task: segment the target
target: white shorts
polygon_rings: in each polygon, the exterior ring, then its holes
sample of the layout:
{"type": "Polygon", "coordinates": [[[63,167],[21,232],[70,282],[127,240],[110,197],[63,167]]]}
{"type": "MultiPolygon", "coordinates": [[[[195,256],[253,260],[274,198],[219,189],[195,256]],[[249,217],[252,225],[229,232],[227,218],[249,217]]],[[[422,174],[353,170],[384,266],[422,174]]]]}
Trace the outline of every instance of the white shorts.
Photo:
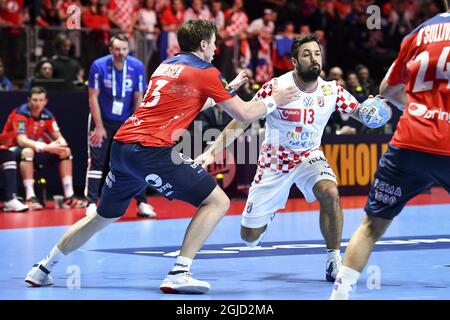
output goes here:
{"type": "Polygon", "coordinates": [[[258,167],[255,178],[259,176],[259,181],[257,184],[254,180],[249,190],[249,194],[245,208],[242,214],[242,226],[249,228],[259,228],[265,226],[269,221],[273,213],[285,207],[290,192],[291,186],[295,183],[297,187],[303,194],[307,202],[312,202],[316,200],[313,190],[314,185],[321,180],[330,180],[337,183],[336,177],[332,169],[328,163],[322,151],[318,150],[313,152],[301,163],[292,169],[287,173],[275,172],[268,168],[258,167]]]}

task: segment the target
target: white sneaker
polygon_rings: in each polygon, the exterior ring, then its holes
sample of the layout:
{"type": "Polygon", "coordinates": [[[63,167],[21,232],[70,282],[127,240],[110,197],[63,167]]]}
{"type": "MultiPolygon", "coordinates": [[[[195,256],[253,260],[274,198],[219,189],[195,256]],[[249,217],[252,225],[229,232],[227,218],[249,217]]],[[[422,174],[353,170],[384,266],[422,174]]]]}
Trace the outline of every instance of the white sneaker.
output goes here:
{"type": "Polygon", "coordinates": [[[20,201],[16,198],[11,199],[11,200],[4,202],[3,211],[8,212],[24,212],[29,210],[28,206],[20,201]]]}
{"type": "Polygon", "coordinates": [[[85,213],[86,216],[91,216],[96,214],[97,208],[96,204],[94,203],[90,203],[87,207],[85,213]]]}
{"type": "Polygon", "coordinates": [[[137,210],[138,208],[137,216],[140,217],[148,218],[152,218],[156,217],[156,213],[155,213],[153,208],[150,204],[143,202],[139,203],[137,210]]]}
{"type": "Polygon", "coordinates": [[[32,268],[28,273],[24,281],[30,284],[34,287],[47,286],[53,285],[54,283],[53,278],[49,275],[50,271],[48,270],[40,264],[35,264],[32,268]]]}
{"type": "Polygon", "coordinates": [[[165,293],[175,293],[198,294],[205,293],[209,291],[211,287],[209,283],[204,281],[197,280],[193,278],[191,272],[184,272],[173,275],[168,274],[161,284],[160,289],[162,291],[165,293]]]}
{"type": "Polygon", "coordinates": [[[342,263],[340,255],[336,255],[333,259],[327,260],[326,265],[326,280],[329,282],[335,282],[339,269],[342,263]]]}

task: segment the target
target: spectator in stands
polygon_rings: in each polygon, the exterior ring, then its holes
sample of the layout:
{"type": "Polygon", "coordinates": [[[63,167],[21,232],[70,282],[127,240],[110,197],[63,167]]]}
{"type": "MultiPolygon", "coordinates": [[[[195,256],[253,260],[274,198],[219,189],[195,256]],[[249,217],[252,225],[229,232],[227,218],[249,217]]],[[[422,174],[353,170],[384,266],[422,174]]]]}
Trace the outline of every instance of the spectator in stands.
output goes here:
{"type": "Polygon", "coordinates": [[[225,20],[224,13],[222,10],[222,1],[220,0],[212,0],[211,3],[210,7],[211,17],[212,20],[215,24],[218,30],[218,32],[222,30],[224,28],[225,24],[225,20]]]}
{"type": "Polygon", "coordinates": [[[199,19],[206,20],[211,20],[211,16],[209,8],[203,4],[203,0],[193,0],[192,2],[192,6],[188,8],[185,12],[184,17],[184,21],[199,19]]]}
{"type": "Polygon", "coordinates": [[[232,7],[224,12],[225,20],[225,28],[217,33],[222,42],[220,49],[220,69],[224,77],[228,80],[234,79],[235,74],[233,64],[234,45],[238,45],[240,53],[244,56],[245,66],[247,66],[250,62],[251,55],[248,47],[246,31],[247,31],[249,19],[247,15],[244,11],[244,5],[243,0],[234,0],[232,7]]]}
{"type": "Polygon", "coordinates": [[[46,89],[40,87],[34,87],[30,90],[28,101],[11,112],[3,129],[3,134],[12,133],[16,136],[9,147],[16,157],[16,161],[20,162],[20,169],[26,193],[26,199],[30,210],[38,210],[43,208],[43,205],[37,201],[34,189],[34,161],[53,164],[58,162],[60,175],[64,191],[64,200],[63,207],[68,208],[76,208],[85,206],[85,202],[76,198],[74,195],[72,177],[72,156],[71,151],[66,141],[62,135],[53,115],[49,110],[45,108],[48,102],[46,89]]]}
{"type": "Polygon", "coordinates": [[[28,78],[25,82],[23,88],[23,90],[30,91],[33,83],[34,78],[35,79],[53,79],[54,68],[52,63],[50,60],[44,59],[43,58],[36,66],[34,72],[34,76],[28,78]]]}
{"type": "Polygon", "coordinates": [[[328,78],[328,80],[332,81],[331,80],[337,81],[338,84],[344,87],[346,86],[345,81],[343,77],[343,71],[340,67],[334,66],[336,67],[332,67],[329,71],[328,78]]]}
{"type": "Polygon", "coordinates": [[[81,27],[81,18],[84,11],[84,7],[79,0],[62,0],[57,3],[58,15],[61,22],[61,25],[69,30],[68,36],[72,43],[75,57],[79,58],[81,55],[81,33],[79,30],[81,27]]]}
{"type": "Polygon", "coordinates": [[[311,33],[311,29],[309,25],[300,25],[299,30],[299,36],[303,36],[304,35],[309,34],[311,33]]]}
{"type": "Polygon", "coordinates": [[[293,22],[289,21],[284,25],[283,31],[276,35],[273,47],[272,59],[274,67],[275,76],[279,76],[287,72],[293,68],[293,65],[291,59],[291,46],[293,41],[297,35],[294,31],[295,31],[295,26],[293,22]]]}
{"type": "Polygon", "coordinates": [[[83,82],[82,75],[82,69],[80,63],[75,59],[69,56],[69,54],[72,43],[68,36],[63,33],[59,33],[54,41],[54,45],[56,53],[51,59],[54,67],[54,78],[61,78],[65,80],[69,88],[73,88],[76,82],[83,82]]]}
{"type": "Polygon", "coordinates": [[[269,81],[273,76],[273,67],[271,55],[271,45],[273,38],[273,34],[275,29],[275,25],[273,21],[273,11],[270,9],[265,9],[263,13],[263,17],[252,21],[249,26],[248,31],[250,36],[249,41],[250,47],[252,51],[252,66],[255,73],[255,78],[256,82],[261,84],[269,81]]]}
{"type": "Polygon", "coordinates": [[[365,91],[359,82],[358,75],[354,72],[350,72],[347,74],[346,89],[361,103],[368,98],[365,91]]]}
{"type": "Polygon", "coordinates": [[[110,0],[108,4],[108,14],[109,18],[113,25],[119,28],[122,32],[128,36],[132,35],[133,29],[138,17],[137,15],[139,7],[139,0],[110,0]]]}
{"type": "Polygon", "coordinates": [[[185,11],[184,6],[184,2],[181,0],[172,0],[171,5],[165,8],[160,17],[161,28],[165,32],[175,32],[180,24],[184,22],[184,15],[185,11]]]}
{"type": "Polygon", "coordinates": [[[155,39],[157,39],[157,34],[159,33],[159,29],[157,27],[158,22],[156,13],[155,8],[155,0],[145,0],[144,2],[145,4],[143,8],[139,9],[138,16],[138,23],[136,27],[139,31],[145,34],[146,44],[146,59],[145,63],[147,67],[155,48],[156,44],[155,39]]]}
{"type": "Polygon", "coordinates": [[[12,80],[22,78],[26,71],[25,68],[25,40],[23,27],[25,27],[25,17],[24,4],[23,0],[0,0],[0,57],[2,57],[6,66],[10,69],[9,75],[12,80]]]}
{"type": "Polygon", "coordinates": [[[40,10],[41,14],[40,15],[44,22],[52,26],[56,26],[60,25],[61,22],[59,18],[57,6],[57,1],[51,0],[44,0],[41,11],[40,10]]]}
{"type": "Polygon", "coordinates": [[[7,78],[5,74],[5,70],[3,62],[3,61],[0,57],[0,91],[12,91],[13,89],[13,87],[11,81],[7,78]]]}
{"type": "Polygon", "coordinates": [[[83,60],[86,66],[90,66],[93,61],[100,56],[107,54],[108,50],[110,23],[108,16],[106,6],[101,3],[100,0],[89,0],[87,6],[82,15],[82,22],[85,27],[92,29],[92,30],[84,33],[83,44],[83,60]]]}
{"type": "Polygon", "coordinates": [[[43,0],[26,0],[24,1],[28,4],[29,10],[30,21],[31,25],[35,25],[35,24],[43,27],[47,27],[49,25],[41,16],[41,11],[43,4],[43,0]]]}
{"type": "Polygon", "coordinates": [[[375,95],[374,96],[378,94],[378,87],[374,80],[370,78],[370,73],[369,69],[365,66],[361,64],[360,64],[355,67],[355,70],[358,77],[360,83],[363,88],[364,89],[367,96],[371,95],[375,95]]]}

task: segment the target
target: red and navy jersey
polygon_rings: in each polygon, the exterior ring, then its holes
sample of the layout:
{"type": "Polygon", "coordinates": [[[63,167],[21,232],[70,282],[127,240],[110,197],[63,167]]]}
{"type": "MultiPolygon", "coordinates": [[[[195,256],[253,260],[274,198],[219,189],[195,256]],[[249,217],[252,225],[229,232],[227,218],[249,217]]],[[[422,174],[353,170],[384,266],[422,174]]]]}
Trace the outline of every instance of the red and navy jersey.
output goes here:
{"type": "Polygon", "coordinates": [[[147,91],[141,105],[132,116],[128,118],[118,131],[114,139],[126,143],[134,143],[138,142],[145,146],[157,147],[174,145],[182,133],[197,116],[205,103],[208,97],[214,99],[217,104],[233,97],[235,93],[229,87],[226,81],[219,71],[211,64],[190,53],[181,53],[164,61],[154,72],[148,84],[147,91]]]}
{"type": "Polygon", "coordinates": [[[52,141],[48,135],[54,132],[60,131],[55,119],[52,113],[48,109],[44,108],[40,115],[37,119],[32,117],[30,111],[28,104],[24,104],[13,110],[9,115],[7,121],[4,126],[2,134],[12,134],[14,138],[8,141],[8,147],[17,146],[17,136],[20,134],[25,134],[29,138],[36,141],[40,140],[46,142],[52,141]]]}
{"type": "Polygon", "coordinates": [[[406,89],[407,103],[391,142],[393,146],[435,154],[450,156],[450,20],[450,13],[442,13],[423,23],[402,41],[399,54],[389,71],[387,77],[388,84],[392,86],[404,84],[406,89]]]}

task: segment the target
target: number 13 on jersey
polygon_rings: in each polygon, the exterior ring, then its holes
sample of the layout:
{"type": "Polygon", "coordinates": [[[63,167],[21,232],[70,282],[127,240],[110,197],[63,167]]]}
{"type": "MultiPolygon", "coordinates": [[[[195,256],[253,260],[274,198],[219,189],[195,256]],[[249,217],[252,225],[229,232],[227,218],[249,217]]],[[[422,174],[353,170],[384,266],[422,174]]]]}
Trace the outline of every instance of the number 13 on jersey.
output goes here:
{"type": "Polygon", "coordinates": [[[148,88],[144,98],[144,103],[143,101],[142,107],[152,107],[156,106],[160,99],[160,95],[161,95],[160,91],[169,81],[161,79],[160,79],[155,82],[155,86],[152,86],[152,80],[150,80],[148,84],[148,88]]]}

